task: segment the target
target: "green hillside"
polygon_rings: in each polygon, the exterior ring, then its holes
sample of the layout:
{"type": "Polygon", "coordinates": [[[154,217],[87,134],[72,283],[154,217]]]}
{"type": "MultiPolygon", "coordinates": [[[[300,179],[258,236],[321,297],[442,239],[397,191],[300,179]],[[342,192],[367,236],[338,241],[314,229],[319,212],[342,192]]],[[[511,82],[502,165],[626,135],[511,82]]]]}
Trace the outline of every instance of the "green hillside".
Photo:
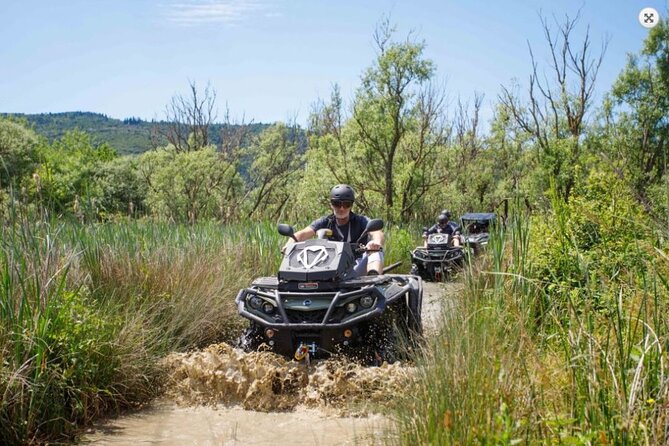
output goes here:
{"type": "MultiPolygon", "coordinates": [[[[88,112],[64,112],[62,113],[23,114],[11,114],[13,116],[27,120],[37,133],[46,137],[50,142],[63,136],[67,131],[80,130],[89,133],[96,142],[109,144],[121,155],[142,153],[152,148],[151,133],[159,127],[164,127],[168,124],[163,121],[146,121],[132,117],[121,120],[109,117],[103,114],[88,112]]],[[[212,128],[212,141],[218,144],[220,132],[225,124],[214,124],[212,128]]],[[[259,133],[269,125],[259,123],[250,125],[252,133],[259,133]]],[[[158,140],[158,145],[164,145],[168,142],[164,138],[158,140]]],[[[0,114],[1,117],[9,114],[0,114]]]]}

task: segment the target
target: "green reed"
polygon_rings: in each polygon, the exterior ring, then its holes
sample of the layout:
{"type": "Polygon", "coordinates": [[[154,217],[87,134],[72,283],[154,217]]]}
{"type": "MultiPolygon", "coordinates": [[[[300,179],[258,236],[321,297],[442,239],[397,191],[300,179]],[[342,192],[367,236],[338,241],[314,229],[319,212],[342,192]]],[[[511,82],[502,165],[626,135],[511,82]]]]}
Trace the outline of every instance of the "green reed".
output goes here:
{"type": "MultiPolygon", "coordinates": [[[[444,297],[450,301],[439,333],[429,338],[425,356],[419,363],[415,388],[397,405],[395,438],[401,444],[665,444],[669,425],[666,408],[669,403],[669,381],[667,377],[669,258],[661,248],[652,249],[640,239],[635,249],[644,262],[631,262],[615,276],[608,276],[579,248],[571,233],[569,209],[557,206],[546,220],[555,227],[556,240],[544,240],[532,229],[541,223],[517,212],[493,234],[486,255],[473,263],[464,278],[465,290],[457,295],[444,297]],[[559,269],[547,276],[536,268],[537,254],[545,243],[553,243],[559,255],[565,255],[557,264],[573,268],[569,277],[583,278],[578,284],[562,281],[559,269]]],[[[600,255],[619,255],[614,252],[604,252],[600,255]]]]}
{"type": "Polygon", "coordinates": [[[280,259],[278,249],[284,241],[276,232],[274,225],[265,223],[228,226],[205,222],[194,226],[135,220],[83,225],[75,221],[47,220],[16,214],[0,228],[0,345],[3,361],[0,371],[0,387],[3,397],[0,407],[0,437],[8,444],[50,441],[70,437],[81,426],[104,413],[144,402],[161,392],[160,358],[170,351],[193,348],[215,342],[234,340],[245,322],[237,316],[234,299],[239,289],[248,285],[254,277],[275,274],[280,259]]]}

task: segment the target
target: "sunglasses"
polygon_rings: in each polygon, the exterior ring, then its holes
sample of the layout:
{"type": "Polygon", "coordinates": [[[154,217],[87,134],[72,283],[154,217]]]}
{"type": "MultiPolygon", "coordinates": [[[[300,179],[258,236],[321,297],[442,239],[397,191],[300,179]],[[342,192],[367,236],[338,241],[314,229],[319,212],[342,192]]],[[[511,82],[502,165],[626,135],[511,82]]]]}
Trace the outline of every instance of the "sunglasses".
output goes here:
{"type": "Polygon", "coordinates": [[[330,202],[333,207],[340,208],[345,208],[347,209],[352,207],[353,203],[354,202],[348,201],[333,200],[330,202]]]}

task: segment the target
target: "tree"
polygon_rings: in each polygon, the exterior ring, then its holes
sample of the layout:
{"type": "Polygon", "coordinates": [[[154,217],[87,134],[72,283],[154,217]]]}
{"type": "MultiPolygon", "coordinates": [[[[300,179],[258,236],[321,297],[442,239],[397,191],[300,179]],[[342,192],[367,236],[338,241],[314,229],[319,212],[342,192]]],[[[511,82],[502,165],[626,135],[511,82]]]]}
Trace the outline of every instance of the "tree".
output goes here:
{"type": "Polygon", "coordinates": [[[215,105],[216,99],[216,93],[209,83],[201,93],[194,82],[189,83],[190,90],[188,96],[178,95],[173,96],[170,103],[166,108],[165,113],[167,125],[156,125],[153,130],[153,138],[154,148],[160,146],[160,137],[164,138],[179,152],[195,151],[207,146],[211,143],[210,136],[211,126],[216,119],[215,105]]]}
{"type": "Polygon", "coordinates": [[[277,123],[263,132],[247,149],[246,153],[249,159],[253,159],[249,171],[249,190],[247,195],[249,200],[247,215],[249,218],[263,210],[267,216],[270,211],[275,218],[279,216],[288,200],[294,196],[293,189],[298,181],[304,158],[300,152],[299,141],[299,127],[295,124],[288,126],[282,123],[277,123]]]}
{"type": "Polygon", "coordinates": [[[531,138],[529,134],[519,127],[513,118],[510,111],[502,104],[498,104],[491,126],[489,135],[487,135],[485,144],[488,149],[486,161],[492,177],[492,187],[487,197],[489,201],[484,207],[494,210],[502,203],[508,199],[517,196],[522,196],[527,206],[531,208],[531,201],[543,196],[544,190],[541,188],[537,190],[529,179],[533,179],[529,174],[537,169],[536,158],[529,149],[528,139],[531,138]]]}
{"type": "MultiPolygon", "coordinates": [[[[386,20],[375,32],[374,39],[378,53],[375,63],[365,73],[355,99],[352,119],[354,138],[359,141],[358,174],[364,176],[366,189],[379,193],[383,196],[387,220],[392,218],[395,205],[396,193],[395,173],[397,157],[409,131],[418,130],[419,124],[430,125],[439,110],[440,99],[423,92],[418,92],[416,87],[426,83],[435,71],[432,62],[423,58],[424,43],[416,43],[409,40],[401,43],[392,42],[391,38],[394,31],[386,20]],[[419,115],[423,115],[426,120],[422,123],[419,115]]],[[[412,158],[419,160],[423,153],[415,153],[412,158]]]]}
{"type": "Polygon", "coordinates": [[[245,169],[246,164],[241,161],[245,153],[245,147],[248,147],[252,138],[252,121],[247,124],[242,116],[241,121],[232,120],[229,109],[226,104],[224,119],[223,124],[220,129],[219,138],[220,143],[219,148],[219,155],[221,163],[225,170],[221,173],[227,182],[223,185],[224,195],[229,201],[235,205],[225,207],[226,211],[225,215],[221,214],[221,219],[228,220],[239,217],[241,201],[245,198],[242,188],[238,187],[242,182],[242,178],[248,175],[245,169]]]}
{"type": "Polygon", "coordinates": [[[335,86],[329,103],[317,103],[310,121],[310,151],[319,151],[320,155],[308,154],[309,162],[321,161],[329,176],[337,182],[351,184],[358,192],[357,202],[362,209],[374,213],[383,212],[388,220],[409,220],[429,191],[444,180],[444,171],[438,168],[439,153],[444,147],[447,132],[443,112],[443,91],[430,82],[434,72],[433,62],[423,57],[424,43],[417,43],[408,38],[403,42],[392,42],[393,30],[385,20],[376,30],[374,39],[378,52],[376,60],[363,76],[352,105],[352,117],[345,118],[339,89],[335,86]]]}
{"type": "Polygon", "coordinates": [[[99,202],[101,215],[125,214],[131,216],[141,215],[145,214],[146,185],[140,176],[137,165],[139,158],[132,156],[123,156],[101,163],[96,169],[94,175],[95,182],[100,192],[99,202]]]}
{"type": "Polygon", "coordinates": [[[24,126],[6,119],[0,119],[0,189],[12,186],[16,187],[21,183],[24,178],[31,174],[36,164],[38,139],[34,132],[28,129],[24,126]]]}
{"type": "MultiPolygon", "coordinates": [[[[139,172],[148,187],[146,202],[152,214],[174,221],[187,222],[193,224],[199,220],[218,217],[222,219],[228,218],[231,214],[229,207],[234,207],[235,203],[230,198],[238,194],[238,190],[230,191],[229,186],[237,176],[235,169],[227,169],[225,163],[213,146],[190,152],[178,152],[171,146],[165,149],[150,151],[141,156],[138,165],[139,172]]],[[[241,187],[241,183],[237,181],[235,189],[241,187]]]]}
{"type": "Polygon", "coordinates": [[[455,159],[450,162],[452,176],[457,184],[457,189],[463,195],[467,197],[467,202],[476,203],[479,210],[484,203],[485,197],[492,189],[492,176],[490,170],[491,165],[487,162],[485,142],[480,133],[480,113],[483,97],[477,94],[474,99],[473,109],[470,113],[468,104],[463,104],[459,99],[454,125],[454,139],[453,148],[456,153],[455,159]]]}
{"type": "Polygon", "coordinates": [[[661,183],[667,169],[669,146],[669,22],[665,19],[650,31],[645,41],[640,57],[633,55],[629,56],[626,67],[615,82],[605,104],[605,128],[607,144],[602,149],[614,160],[623,160],[617,164],[618,172],[628,177],[633,186],[639,200],[649,212],[653,206],[647,190],[652,186],[661,183]]]}
{"type": "Polygon", "coordinates": [[[565,18],[564,22],[558,24],[558,30],[555,34],[545,18],[541,18],[545,38],[550,50],[550,60],[548,68],[552,79],[541,73],[531,46],[529,47],[532,64],[532,71],[529,81],[529,104],[523,105],[515,92],[505,87],[499,99],[511,113],[518,125],[532,137],[539,148],[539,159],[549,177],[555,180],[560,196],[564,199],[568,198],[576,180],[575,168],[580,157],[586,117],[592,102],[595,84],[599,68],[606,50],[605,42],[598,54],[592,54],[588,27],[581,43],[577,46],[572,43],[572,36],[579,19],[578,14],[575,19],[565,18]]]}
{"type": "Polygon", "coordinates": [[[32,178],[31,188],[37,199],[47,207],[58,213],[74,213],[80,218],[96,216],[99,210],[101,192],[95,178],[97,170],[101,164],[116,158],[116,152],[106,144],[95,144],[88,133],[77,131],[68,132],[61,138],[55,141],[50,145],[39,146],[39,155],[40,163],[32,178]]]}

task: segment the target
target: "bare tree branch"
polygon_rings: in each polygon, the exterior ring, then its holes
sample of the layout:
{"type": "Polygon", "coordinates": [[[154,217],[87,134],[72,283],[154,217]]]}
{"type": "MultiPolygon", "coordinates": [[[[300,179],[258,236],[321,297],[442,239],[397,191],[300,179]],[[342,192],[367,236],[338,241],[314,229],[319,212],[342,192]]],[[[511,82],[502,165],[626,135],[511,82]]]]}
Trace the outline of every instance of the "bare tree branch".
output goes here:
{"type": "Polygon", "coordinates": [[[592,101],[598,71],[603,59],[607,45],[605,41],[598,55],[592,55],[589,27],[587,27],[581,43],[577,49],[572,43],[573,35],[580,17],[580,11],[573,20],[567,16],[562,22],[555,21],[558,30],[555,34],[545,17],[540,16],[545,40],[549,49],[550,61],[547,67],[549,71],[540,76],[538,63],[530,45],[528,44],[532,67],[528,91],[530,105],[526,108],[521,105],[517,94],[504,87],[499,101],[509,110],[517,125],[533,137],[543,153],[552,164],[551,169],[554,175],[566,178],[562,187],[562,195],[567,198],[575,180],[573,167],[578,161],[581,150],[581,138],[587,113],[592,101]],[[556,150],[564,150],[555,145],[559,140],[569,140],[569,150],[567,154],[558,154],[556,150]]]}
{"type": "Polygon", "coordinates": [[[210,130],[217,117],[215,110],[216,94],[215,90],[208,83],[203,92],[198,91],[196,84],[192,80],[189,84],[190,90],[188,96],[174,95],[165,109],[167,125],[157,127],[157,133],[174,146],[177,152],[183,152],[197,150],[210,144],[210,130]]]}

